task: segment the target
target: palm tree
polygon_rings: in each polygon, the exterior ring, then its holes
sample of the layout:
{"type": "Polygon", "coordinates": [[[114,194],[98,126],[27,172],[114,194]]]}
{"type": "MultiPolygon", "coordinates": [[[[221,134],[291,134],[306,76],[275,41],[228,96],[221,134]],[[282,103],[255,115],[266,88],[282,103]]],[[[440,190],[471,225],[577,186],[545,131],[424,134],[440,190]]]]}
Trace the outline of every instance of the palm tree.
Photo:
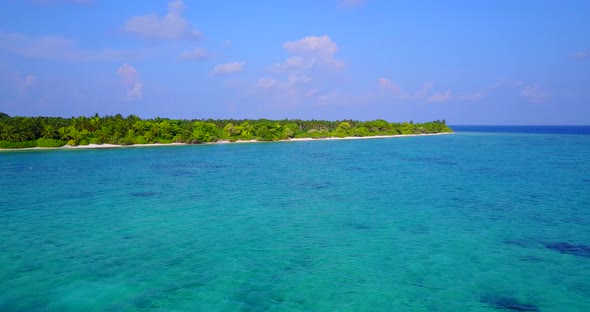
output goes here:
{"type": "Polygon", "coordinates": [[[110,137],[107,130],[105,128],[101,128],[95,132],[95,136],[98,142],[102,144],[108,142],[108,141],[110,137]]]}
{"type": "Polygon", "coordinates": [[[67,128],[67,133],[71,140],[73,140],[77,145],[81,139],[80,131],[79,131],[72,125],[67,128]]]}
{"type": "Polygon", "coordinates": [[[45,125],[43,128],[42,133],[42,137],[46,139],[52,139],[54,135],[54,128],[50,125],[45,125]]]}
{"type": "Polygon", "coordinates": [[[154,138],[154,137],[151,131],[146,131],[148,132],[145,132],[144,136],[147,143],[152,143],[154,138]]]}
{"type": "Polygon", "coordinates": [[[127,133],[127,137],[130,138],[134,138],[135,134],[135,131],[132,129],[128,129],[127,133]]]}
{"type": "Polygon", "coordinates": [[[87,128],[88,120],[87,118],[83,116],[80,116],[76,118],[72,118],[72,126],[79,131],[81,131],[87,128]]]}
{"type": "Polygon", "coordinates": [[[64,127],[62,127],[58,129],[58,131],[59,135],[62,140],[69,140],[69,137],[68,128],[64,127]]]}
{"type": "Polygon", "coordinates": [[[91,118],[89,122],[89,128],[88,126],[90,132],[94,132],[98,130],[100,126],[100,119],[96,114],[96,116],[91,118]]]}
{"type": "Polygon", "coordinates": [[[0,132],[0,138],[3,140],[10,141],[14,141],[18,138],[17,137],[16,131],[14,127],[10,125],[6,125],[2,130],[1,134],[0,132]]]}
{"type": "Polygon", "coordinates": [[[26,117],[25,122],[27,125],[26,129],[27,128],[25,132],[27,137],[31,139],[36,139],[40,137],[43,130],[43,121],[41,117],[34,117],[32,118],[27,118],[26,117]]]}
{"type": "Polygon", "coordinates": [[[160,124],[158,122],[154,122],[152,125],[150,132],[151,132],[154,137],[159,137],[161,133],[160,124]]]}

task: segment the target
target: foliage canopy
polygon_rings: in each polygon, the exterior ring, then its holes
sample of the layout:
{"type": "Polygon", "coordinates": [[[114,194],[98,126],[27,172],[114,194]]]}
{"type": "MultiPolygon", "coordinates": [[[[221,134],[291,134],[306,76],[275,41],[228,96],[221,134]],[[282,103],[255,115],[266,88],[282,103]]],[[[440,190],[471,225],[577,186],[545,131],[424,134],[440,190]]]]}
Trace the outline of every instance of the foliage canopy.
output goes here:
{"type": "Polygon", "coordinates": [[[97,113],[91,117],[82,116],[69,118],[53,117],[12,117],[0,112],[0,148],[38,147],[57,147],[65,145],[112,144],[122,145],[160,143],[203,143],[224,140],[234,141],[243,140],[274,141],[295,138],[319,138],[356,136],[361,137],[383,135],[420,134],[452,132],[444,120],[422,123],[405,122],[401,123],[391,123],[381,119],[370,121],[360,121],[346,120],[338,121],[287,119],[281,120],[260,119],[256,120],[246,119],[242,120],[228,119],[185,120],[161,118],[141,119],[133,114],[125,118],[120,115],[99,117],[97,113]]]}

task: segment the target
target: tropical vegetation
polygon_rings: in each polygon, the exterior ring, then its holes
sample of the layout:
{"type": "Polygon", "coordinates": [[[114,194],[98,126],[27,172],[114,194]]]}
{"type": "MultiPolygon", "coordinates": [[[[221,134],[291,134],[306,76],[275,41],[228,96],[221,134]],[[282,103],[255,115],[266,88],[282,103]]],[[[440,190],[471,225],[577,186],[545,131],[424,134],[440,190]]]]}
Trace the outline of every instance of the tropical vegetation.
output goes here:
{"type": "Polygon", "coordinates": [[[335,137],[422,134],[452,132],[444,120],[422,123],[407,122],[393,123],[381,119],[370,121],[360,121],[346,120],[338,121],[290,119],[278,120],[259,119],[255,120],[217,119],[185,120],[162,118],[142,119],[134,115],[124,117],[119,114],[112,116],[100,116],[96,114],[91,117],[82,116],[69,118],[53,117],[12,117],[4,113],[0,113],[0,148],[53,147],[68,145],[111,144],[123,145],[161,143],[187,143],[196,144],[223,140],[232,141],[247,140],[270,141],[285,140],[295,138],[320,138],[335,137]]]}

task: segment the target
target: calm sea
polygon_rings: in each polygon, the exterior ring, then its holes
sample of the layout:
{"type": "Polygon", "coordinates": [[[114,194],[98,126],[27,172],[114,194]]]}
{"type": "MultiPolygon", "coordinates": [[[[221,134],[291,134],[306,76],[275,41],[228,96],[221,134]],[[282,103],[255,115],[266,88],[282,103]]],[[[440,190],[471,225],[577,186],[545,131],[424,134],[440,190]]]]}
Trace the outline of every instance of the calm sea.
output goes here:
{"type": "Polygon", "coordinates": [[[239,144],[82,150],[19,151],[0,152],[0,311],[502,311],[590,311],[590,127],[460,127],[451,135],[362,140],[239,144]]]}

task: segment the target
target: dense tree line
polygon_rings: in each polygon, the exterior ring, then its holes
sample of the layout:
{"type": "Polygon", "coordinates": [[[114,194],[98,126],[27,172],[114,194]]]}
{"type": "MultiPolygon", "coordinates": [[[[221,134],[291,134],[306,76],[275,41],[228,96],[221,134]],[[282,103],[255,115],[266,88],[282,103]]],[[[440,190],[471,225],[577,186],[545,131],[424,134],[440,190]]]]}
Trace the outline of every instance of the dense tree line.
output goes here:
{"type": "Polygon", "coordinates": [[[313,138],[410,134],[419,134],[451,132],[444,120],[422,123],[405,122],[401,123],[391,123],[384,120],[362,121],[345,120],[341,121],[309,120],[290,119],[278,120],[259,119],[255,120],[237,120],[233,119],[215,120],[179,120],[163,118],[141,119],[133,114],[125,118],[119,114],[114,116],[102,116],[62,118],[58,117],[12,117],[0,112],[0,148],[37,147],[57,147],[66,145],[111,144],[122,145],[177,142],[188,143],[202,143],[223,140],[235,141],[242,140],[276,141],[292,138],[313,138]]]}

